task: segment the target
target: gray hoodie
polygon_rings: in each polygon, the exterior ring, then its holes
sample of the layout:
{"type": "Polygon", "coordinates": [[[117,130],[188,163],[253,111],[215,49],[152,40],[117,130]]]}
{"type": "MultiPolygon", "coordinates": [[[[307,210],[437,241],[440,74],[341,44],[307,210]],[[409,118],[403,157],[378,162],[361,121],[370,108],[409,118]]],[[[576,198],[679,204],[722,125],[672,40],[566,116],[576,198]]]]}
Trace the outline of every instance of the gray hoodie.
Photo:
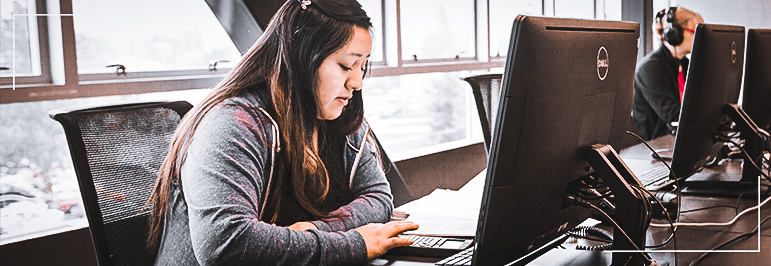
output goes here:
{"type": "Polygon", "coordinates": [[[156,265],[348,265],[365,263],[367,255],[365,241],[355,228],[370,223],[383,223],[388,221],[393,208],[390,188],[369,141],[361,142],[369,127],[366,123],[355,133],[348,136],[343,161],[353,173],[350,185],[355,199],[334,212],[343,214],[342,218],[313,222],[319,230],[296,231],[263,222],[259,218],[272,170],[277,131],[268,113],[261,110],[262,102],[256,92],[246,92],[241,95],[224,101],[207,113],[200,124],[185,155],[181,170],[184,200],[178,187],[174,187],[156,265]]]}

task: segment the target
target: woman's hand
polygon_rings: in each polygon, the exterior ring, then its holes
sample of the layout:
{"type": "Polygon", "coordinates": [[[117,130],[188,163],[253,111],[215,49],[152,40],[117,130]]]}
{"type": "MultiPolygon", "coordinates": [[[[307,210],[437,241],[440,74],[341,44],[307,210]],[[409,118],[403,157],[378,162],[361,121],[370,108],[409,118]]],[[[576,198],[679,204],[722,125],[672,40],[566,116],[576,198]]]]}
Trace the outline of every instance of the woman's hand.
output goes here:
{"type": "Polygon", "coordinates": [[[300,231],[304,231],[310,229],[318,229],[313,223],[309,222],[298,222],[289,226],[288,228],[293,230],[300,231]]]}
{"type": "Polygon", "coordinates": [[[418,229],[418,225],[410,221],[394,221],[383,224],[368,224],[355,229],[361,234],[365,241],[367,252],[367,259],[372,260],[384,254],[389,250],[395,247],[407,246],[413,243],[413,240],[398,237],[398,235],[406,231],[418,229]]]}

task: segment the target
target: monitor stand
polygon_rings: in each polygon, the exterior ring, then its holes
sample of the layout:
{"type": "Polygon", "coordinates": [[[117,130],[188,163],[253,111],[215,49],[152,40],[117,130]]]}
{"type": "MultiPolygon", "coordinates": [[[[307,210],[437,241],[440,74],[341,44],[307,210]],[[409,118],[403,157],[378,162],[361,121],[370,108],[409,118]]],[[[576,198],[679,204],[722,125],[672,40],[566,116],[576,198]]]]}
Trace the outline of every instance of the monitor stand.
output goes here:
{"type": "MultiPolygon", "coordinates": [[[[620,228],[624,230],[629,239],[619,234],[614,233],[613,246],[614,250],[632,251],[638,248],[644,249],[648,224],[640,221],[645,221],[647,217],[642,214],[643,207],[648,201],[648,196],[637,193],[631,186],[642,187],[640,181],[633,175],[631,171],[610,145],[595,144],[585,153],[585,159],[599,176],[610,188],[615,200],[615,215],[614,219],[620,228]]],[[[634,252],[614,252],[612,258],[612,266],[624,265],[639,266],[645,265],[643,259],[634,252]]]]}
{"type": "Polygon", "coordinates": [[[760,180],[763,185],[759,186],[758,180],[752,180],[744,179],[741,174],[714,173],[708,172],[699,172],[685,180],[685,185],[682,191],[683,194],[705,196],[732,197],[753,198],[765,194],[768,190],[769,181],[763,179],[760,180]]]}
{"type": "MultiPolygon", "coordinates": [[[[769,183],[765,178],[758,179],[760,173],[750,161],[745,161],[751,158],[760,158],[763,152],[767,151],[764,144],[771,136],[765,131],[756,125],[752,120],[740,106],[735,104],[729,104],[724,106],[722,112],[730,117],[735,124],[745,142],[743,146],[744,150],[749,153],[744,156],[743,166],[737,165],[738,160],[730,162],[726,166],[725,171],[709,172],[699,172],[686,179],[682,193],[687,194],[709,196],[736,197],[759,197],[767,192],[769,183]],[[731,168],[743,169],[741,174],[725,172],[731,168]]],[[[758,159],[754,164],[762,166],[762,160],[758,159]]],[[[725,157],[726,154],[720,154],[725,157]]]]}

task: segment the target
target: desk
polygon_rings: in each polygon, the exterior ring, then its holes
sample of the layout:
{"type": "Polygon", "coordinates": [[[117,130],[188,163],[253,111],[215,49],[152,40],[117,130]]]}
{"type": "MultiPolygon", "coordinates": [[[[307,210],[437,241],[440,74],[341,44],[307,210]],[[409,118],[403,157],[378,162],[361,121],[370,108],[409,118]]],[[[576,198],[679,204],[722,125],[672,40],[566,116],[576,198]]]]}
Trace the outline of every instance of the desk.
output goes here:
{"type": "MultiPolygon", "coordinates": [[[[757,211],[752,211],[739,218],[736,223],[731,226],[713,227],[679,227],[677,233],[677,249],[672,242],[658,250],[660,251],[675,250],[709,250],[723,242],[743,233],[752,231],[757,225],[758,220],[757,211]]],[[[771,265],[771,255],[768,251],[771,246],[771,224],[767,223],[760,229],[760,249],[757,235],[746,239],[729,246],[723,250],[760,250],[764,252],[731,252],[713,253],[698,265],[771,265]]],[[[759,204],[756,196],[749,196],[739,200],[734,197],[712,197],[688,195],[683,195],[682,200],[681,210],[687,211],[705,207],[722,205],[729,206],[738,206],[741,211],[759,204]]],[[[620,151],[620,155],[632,171],[639,174],[651,168],[662,164],[651,157],[649,149],[643,145],[639,144],[620,151]]],[[[680,214],[680,222],[725,222],[731,220],[737,212],[734,208],[722,207],[701,211],[684,213],[680,214]]],[[[703,169],[702,172],[711,173],[720,173],[740,175],[742,167],[741,160],[726,160],[713,167],[703,169]]],[[[657,244],[666,239],[670,233],[669,228],[650,228],[646,242],[648,245],[657,244]]],[[[671,149],[674,145],[674,136],[668,135],[648,143],[655,149],[671,149]]],[[[677,265],[686,265],[703,254],[703,252],[677,252],[677,265]]],[[[649,254],[659,262],[669,262],[674,265],[674,252],[649,254]]],[[[761,219],[770,216],[771,212],[767,207],[761,209],[761,219]]],[[[665,223],[665,221],[653,221],[657,223],[665,223]]]]}
{"type": "MultiPolygon", "coordinates": [[[[618,152],[624,161],[634,173],[638,174],[654,167],[662,165],[662,163],[653,158],[650,151],[644,144],[638,144],[622,150],[618,152]]],[[[741,175],[742,171],[742,160],[724,160],[712,167],[702,169],[701,173],[717,173],[733,175],[741,175]]],[[[666,135],[647,143],[654,149],[669,149],[670,153],[674,146],[675,137],[672,135],[666,135]]]]}
{"type": "MultiPolygon", "coordinates": [[[[753,230],[757,225],[758,220],[757,211],[746,213],[731,226],[713,227],[679,227],[676,236],[676,244],[672,242],[657,250],[648,250],[650,256],[660,263],[668,262],[672,265],[688,265],[694,260],[703,254],[702,250],[709,250],[721,243],[736,236],[753,230]],[[673,250],[680,250],[676,254],[673,250]]],[[[747,238],[725,248],[722,250],[740,250],[736,252],[713,253],[698,265],[704,266],[713,265],[771,265],[771,221],[761,227],[759,240],[757,235],[747,238]]],[[[568,249],[553,249],[527,265],[610,265],[612,253],[604,252],[581,251],[568,249]]],[[[683,195],[681,210],[690,210],[717,205],[738,206],[740,211],[758,204],[758,198],[742,198],[744,199],[683,195]]],[[[633,172],[639,173],[662,163],[653,160],[647,147],[641,144],[620,151],[621,156],[633,172]]],[[[682,213],[679,222],[725,222],[731,220],[737,212],[734,208],[722,207],[701,211],[682,213]]],[[[380,259],[369,262],[367,266],[428,266],[442,259],[405,256],[395,256],[387,254],[380,259]]],[[[661,243],[670,236],[670,228],[651,227],[647,233],[646,244],[653,245],[661,243]]],[[[741,173],[741,163],[732,161],[721,164],[717,167],[705,170],[726,173],[741,173]]],[[[672,148],[675,137],[668,136],[649,142],[654,149],[672,148]]],[[[761,219],[771,215],[771,210],[767,206],[761,210],[761,219]]],[[[654,220],[654,223],[667,223],[662,220],[654,220]]],[[[468,184],[479,184],[472,181],[468,184]]]]}

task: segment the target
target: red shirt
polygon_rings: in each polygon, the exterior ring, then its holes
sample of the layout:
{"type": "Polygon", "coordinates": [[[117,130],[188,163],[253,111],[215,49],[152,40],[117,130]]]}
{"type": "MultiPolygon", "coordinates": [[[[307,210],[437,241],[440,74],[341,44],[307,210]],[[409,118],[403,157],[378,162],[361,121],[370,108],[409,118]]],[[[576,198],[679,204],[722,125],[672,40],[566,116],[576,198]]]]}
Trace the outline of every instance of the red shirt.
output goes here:
{"type": "Polygon", "coordinates": [[[685,79],[683,71],[680,71],[678,75],[678,79],[680,98],[680,100],[682,103],[684,91],[685,79]]]}

